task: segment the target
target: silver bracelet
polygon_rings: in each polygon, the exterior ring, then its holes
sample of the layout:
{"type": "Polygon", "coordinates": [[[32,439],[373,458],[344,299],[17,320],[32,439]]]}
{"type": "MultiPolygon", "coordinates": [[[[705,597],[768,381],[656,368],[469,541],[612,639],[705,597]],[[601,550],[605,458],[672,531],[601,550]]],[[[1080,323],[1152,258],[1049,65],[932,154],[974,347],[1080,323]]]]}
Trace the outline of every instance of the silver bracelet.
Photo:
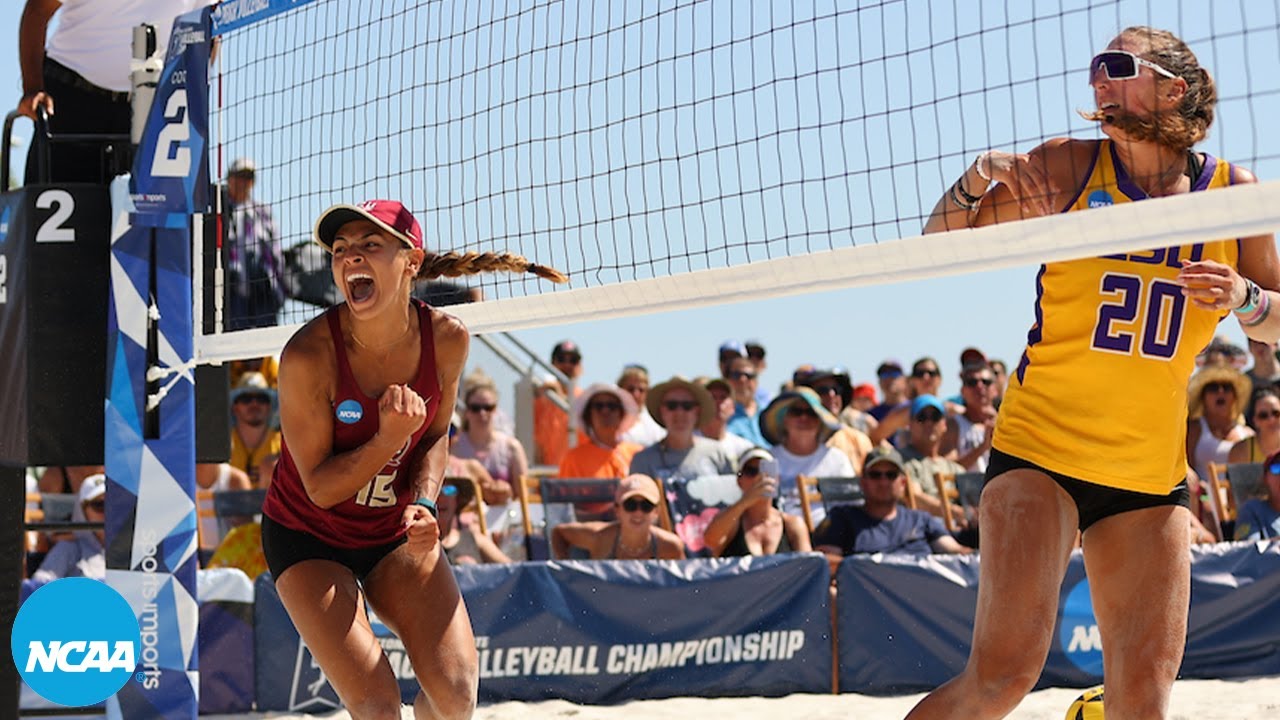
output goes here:
{"type": "Polygon", "coordinates": [[[988,150],[978,154],[974,162],[975,168],[980,178],[989,184],[993,179],[984,172],[982,166],[984,158],[989,157],[991,151],[988,150]]]}

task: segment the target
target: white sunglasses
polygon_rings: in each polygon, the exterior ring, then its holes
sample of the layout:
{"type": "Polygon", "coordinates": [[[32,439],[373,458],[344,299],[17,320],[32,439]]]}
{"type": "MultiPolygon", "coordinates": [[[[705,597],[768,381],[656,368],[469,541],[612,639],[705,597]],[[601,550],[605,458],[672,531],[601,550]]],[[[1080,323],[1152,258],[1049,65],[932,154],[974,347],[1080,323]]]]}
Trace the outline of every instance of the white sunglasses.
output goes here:
{"type": "Polygon", "coordinates": [[[1170,79],[1179,77],[1172,72],[1157,64],[1126,51],[1111,50],[1098,53],[1092,60],[1090,66],[1090,82],[1100,67],[1104,70],[1108,79],[1115,81],[1132,79],[1139,76],[1139,66],[1146,66],[1158,74],[1170,79]]]}

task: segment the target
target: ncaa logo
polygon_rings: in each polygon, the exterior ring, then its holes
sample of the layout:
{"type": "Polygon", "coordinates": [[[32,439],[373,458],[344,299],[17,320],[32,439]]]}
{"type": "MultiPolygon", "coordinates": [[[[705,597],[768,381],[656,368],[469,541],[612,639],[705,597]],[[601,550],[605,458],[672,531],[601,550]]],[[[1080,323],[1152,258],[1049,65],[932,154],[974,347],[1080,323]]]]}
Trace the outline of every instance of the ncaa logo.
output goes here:
{"type": "Polygon", "coordinates": [[[0,211],[0,247],[2,247],[6,241],[9,230],[10,220],[10,207],[5,207],[1,213],[0,211]]]}
{"type": "Polygon", "coordinates": [[[1104,190],[1096,190],[1088,195],[1087,202],[1089,208],[1099,208],[1114,205],[1114,200],[1110,193],[1104,190]]]}
{"type": "Polygon", "coordinates": [[[12,630],[11,650],[16,666],[25,682],[44,699],[66,706],[78,707],[98,704],[119,691],[134,674],[141,645],[139,626],[132,608],[124,598],[106,583],[86,578],[63,578],[37,589],[19,609],[12,630]]]}
{"type": "Polygon", "coordinates": [[[1082,671],[1100,677],[1103,673],[1102,642],[1092,607],[1087,577],[1076,585],[1068,594],[1062,608],[1059,641],[1068,659],[1082,671]]]}
{"type": "Polygon", "coordinates": [[[341,422],[348,425],[357,423],[363,418],[363,407],[359,402],[353,399],[346,399],[337,406],[335,413],[336,419],[341,422]]]}

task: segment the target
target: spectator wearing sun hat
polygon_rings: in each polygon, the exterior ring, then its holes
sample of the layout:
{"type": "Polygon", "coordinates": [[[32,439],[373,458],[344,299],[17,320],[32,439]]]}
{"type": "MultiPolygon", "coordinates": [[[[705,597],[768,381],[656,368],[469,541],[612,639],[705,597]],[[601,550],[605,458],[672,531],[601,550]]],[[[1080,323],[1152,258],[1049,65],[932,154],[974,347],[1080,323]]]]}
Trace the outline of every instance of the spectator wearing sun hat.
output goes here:
{"type": "Polygon", "coordinates": [[[673,477],[691,479],[706,475],[731,475],[736,469],[733,457],[716,441],[695,435],[695,431],[717,411],[711,395],[702,386],[680,376],[675,376],[649,390],[647,402],[650,413],[666,431],[666,436],[658,442],[643,449],[632,458],[631,472],[644,474],[664,481],[673,477]]]}
{"type": "Polygon", "coordinates": [[[276,401],[276,391],[270,387],[264,375],[259,372],[247,372],[242,376],[230,395],[232,417],[230,465],[246,473],[253,487],[264,487],[269,483],[276,461],[281,453],[281,434],[274,421],[276,401]]]}
{"type": "Polygon", "coordinates": [[[611,383],[594,383],[575,399],[571,410],[578,419],[588,439],[567,452],[559,467],[559,477],[572,478],[618,478],[629,474],[633,456],[642,449],[640,445],[622,440],[624,434],[635,422],[638,411],[632,396],[611,383]]]}
{"type": "Polygon", "coordinates": [[[860,471],[865,457],[871,451],[873,444],[867,434],[845,423],[841,417],[852,397],[852,384],[846,369],[836,368],[815,368],[797,380],[797,385],[812,389],[820,398],[825,408],[841,420],[841,427],[826,441],[827,445],[844,453],[849,459],[854,469],[855,474],[860,471]]]}
{"type": "Polygon", "coordinates": [[[1243,423],[1243,413],[1251,395],[1251,382],[1242,372],[1227,364],[1207,365],[1195,373],[1189,380],[1186,449],[1188,462],[1202,479],[1209,478],[1209,463],[1226,464],[1234,444],[1252,435],[1254,431],[1243,423]]]}
{"type": "MultiPolygon", "coordinates": [[[[823,404],[817,393],[810,388],[802,387],[795,390],[782,392],[761,412],[759,420],[762,436],[773,445],[772,451],[779,464],[780,494],[782,512],[794,515],[802,515],[797,480],[798,475],[818,477],[853,477],[856,471],[847,455],[825,444],[843,425],[823,404]]],[[[822,508],[811,508],[816,523],[824,516],[822,508]]]]}
{"type": "MultiPolygon", "coordinates": [[[[72,537],[56,542],[32,577],[35,582],[44,583],[67,577],[105,579],[104,530],[100,529],[76,531],[72,537]]],[[[81,512],[83,520],[90,522],[105,522],[105,507],[106,475],[94,474],[86,478],[80,486],[77,505],[81,512]]]]}

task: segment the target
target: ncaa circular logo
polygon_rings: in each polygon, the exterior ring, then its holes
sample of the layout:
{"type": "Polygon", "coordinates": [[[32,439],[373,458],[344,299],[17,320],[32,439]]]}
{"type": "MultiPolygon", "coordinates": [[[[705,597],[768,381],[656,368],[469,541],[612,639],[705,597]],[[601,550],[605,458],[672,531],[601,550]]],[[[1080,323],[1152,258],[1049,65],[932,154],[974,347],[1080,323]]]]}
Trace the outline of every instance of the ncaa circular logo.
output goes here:
{"type": "Polygon", "coordinates": [[[1088,208],[1096,208],[1110,206],[1114,204],[1114,200],[1110,193],[1104,190],[1099,189],[1090,193],[1087,199],[1088,208]]]}
{"type": "Polygon", "coordinates": [[[1101,677],[1103,672],[1102,643],[1091,601],[1089,585],[1086,577],[1070,590],[1062,606],[1059,639],[1068,660],[1082,671],[1101,677]]]}
{"type": "Polygon", "coordinates": [[[12,630],[11,648],[14,661],[23,679],[39,695],[52,702],[71,707],[94,705],[105,700],[120,690],[135,673],[141,645],[139,625],[131,607],[121,595],[104,582],[85,578],[64,578],[49,583],[36,590],[19,609],[12,630]]]}
{"type": "Polygon", "coordinates": [[[351,399],[347,399],[340,403],[335,410],[335,415],[338,420],[345,424],[354,424],[359,422],[363,415],[363,407],[357,400],[351,399]]]}

